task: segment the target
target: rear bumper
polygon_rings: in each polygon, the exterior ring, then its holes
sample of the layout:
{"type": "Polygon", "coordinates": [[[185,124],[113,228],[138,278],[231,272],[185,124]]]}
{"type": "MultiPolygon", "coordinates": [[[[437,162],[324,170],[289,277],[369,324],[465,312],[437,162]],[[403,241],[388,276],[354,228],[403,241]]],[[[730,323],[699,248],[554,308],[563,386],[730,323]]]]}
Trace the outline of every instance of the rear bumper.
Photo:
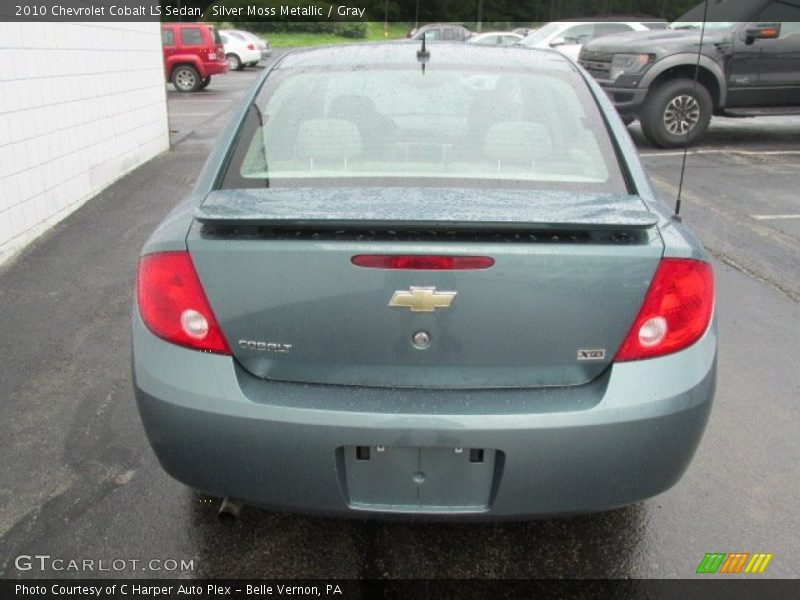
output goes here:
{"type": "Polygon", "coordinates": [[[213,75],[223,74],[227,72],[228,68],[227,62],[223,60],[222,62],[211,62],[201,63],[204,71],[201,75],[205,77],[213,75]]]}
{"type": "Polygon", "coordinates": [[[252,62],[257,62],[261,60],[262,56],[260,50],[256,49],[249,49],[244,48],[233,51],[225,54],[235,54],[238,56],[242,63],[246,65],[252,62]]]}
{"type": "MultiPolygon", "coordinates": [[[[606,374],[586,386],[529,390],[445,390],[389,389],[283,383],[260,380],[242,371],[231,358],[205,354],[170,345],[153,336],[134,315],[134,386],[141,417],[152,446],[165,470],[183,483],[214,495],[236,497],[250,504],[307,513],[351,516],[399,514],[470,519],[526,518],[554,514],[600,511],[640,501],[668,489],[680,478],[693,456],[707,422],[716,383],[716,334],[713,326],[696,345],[680,353],[658,359],[614,365],[606,374]],[[405,502],[366,504],[354,496],[365,483],[354,478],[352,457],[345,456],[356,444],[369,447],[442,449],[481,448],[495,456],[488,478],[486,501],[460,507],[456,498],[425,506],[405,502]]],[[[396,482],[386,479],[379,487],[391,486],[396,482]]]]}

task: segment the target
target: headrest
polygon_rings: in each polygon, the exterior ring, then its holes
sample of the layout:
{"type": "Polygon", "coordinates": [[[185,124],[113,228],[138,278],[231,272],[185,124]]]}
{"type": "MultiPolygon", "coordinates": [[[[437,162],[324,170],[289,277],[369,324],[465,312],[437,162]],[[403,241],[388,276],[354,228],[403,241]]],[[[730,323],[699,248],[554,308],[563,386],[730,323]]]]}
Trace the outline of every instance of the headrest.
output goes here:
{"type": "Polygon", "coordinates": [[[351,94],[338,96],[332,100],[328,110],[329,117],[338,118],[374,114],[376,110],[373,100],[363,95],[351,94]]]}

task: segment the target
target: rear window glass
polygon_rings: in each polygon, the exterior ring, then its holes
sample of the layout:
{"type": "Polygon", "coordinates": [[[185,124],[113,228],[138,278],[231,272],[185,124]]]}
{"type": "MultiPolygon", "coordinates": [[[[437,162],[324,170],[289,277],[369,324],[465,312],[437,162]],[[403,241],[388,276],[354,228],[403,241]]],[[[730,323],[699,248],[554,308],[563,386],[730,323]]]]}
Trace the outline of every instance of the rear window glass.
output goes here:
{"type": "Polygon", "coordinates": [[[485,185],[513,187],[587,190],[624,193],[626,189],[608,133],[592,95],[579,75],[569,72],[492,70],[470,67],[428,69],[424,74],[416,67],[340,69],[316,68],[278,70],[269,76],[248,115],[221,183],[224,188],[333,185],[468,186],[485,185]]]}
{"type": "Polygon", "coordinates": [[[192,28],[181,28],[180,33],[181,41],[183,45],[203,45],[203,39],[202,34],[200,29],[194,27],[192,28]]]}

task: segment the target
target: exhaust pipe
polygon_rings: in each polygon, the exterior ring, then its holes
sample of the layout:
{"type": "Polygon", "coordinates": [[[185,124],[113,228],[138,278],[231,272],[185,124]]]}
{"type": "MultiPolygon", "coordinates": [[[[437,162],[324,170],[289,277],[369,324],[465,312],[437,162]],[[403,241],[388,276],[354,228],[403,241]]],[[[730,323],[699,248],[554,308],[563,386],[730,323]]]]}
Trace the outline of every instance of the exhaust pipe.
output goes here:
{"type": "Polygon", "coordinates": [[[237,500],[227,497],[225,497],[222,501],[219,508],[217,516],[219,522],[227,526],[233,526],[239,518],[243,504],[237,500]]]}

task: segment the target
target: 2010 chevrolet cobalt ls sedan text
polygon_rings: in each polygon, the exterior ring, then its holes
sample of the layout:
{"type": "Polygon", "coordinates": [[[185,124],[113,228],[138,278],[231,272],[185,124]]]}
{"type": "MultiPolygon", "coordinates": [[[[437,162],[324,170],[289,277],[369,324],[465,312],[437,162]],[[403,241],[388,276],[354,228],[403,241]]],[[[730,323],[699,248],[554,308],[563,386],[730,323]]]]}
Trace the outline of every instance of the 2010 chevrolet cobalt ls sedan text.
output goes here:
{"type": "Polygon", "coordinates": [[[715,387],[716,342],[712,272],[700,245],[654,196],[629,137],[608,99],[587,74],[556,52],[440,45],[420,51],[418,41],[331,47],[294,52],[279,60],[250,91],[213,152],[196,187],[154,233],[141,252],[133,320],[133,367],[137,401],[146,432],[163,467],[175,478],[204,492],[257,505],[313,513],[357,516],[398,514],[475,519],[510,518],[610,509],[649,497],[670,488],[685,471],[704,431],[715,387]]]}

